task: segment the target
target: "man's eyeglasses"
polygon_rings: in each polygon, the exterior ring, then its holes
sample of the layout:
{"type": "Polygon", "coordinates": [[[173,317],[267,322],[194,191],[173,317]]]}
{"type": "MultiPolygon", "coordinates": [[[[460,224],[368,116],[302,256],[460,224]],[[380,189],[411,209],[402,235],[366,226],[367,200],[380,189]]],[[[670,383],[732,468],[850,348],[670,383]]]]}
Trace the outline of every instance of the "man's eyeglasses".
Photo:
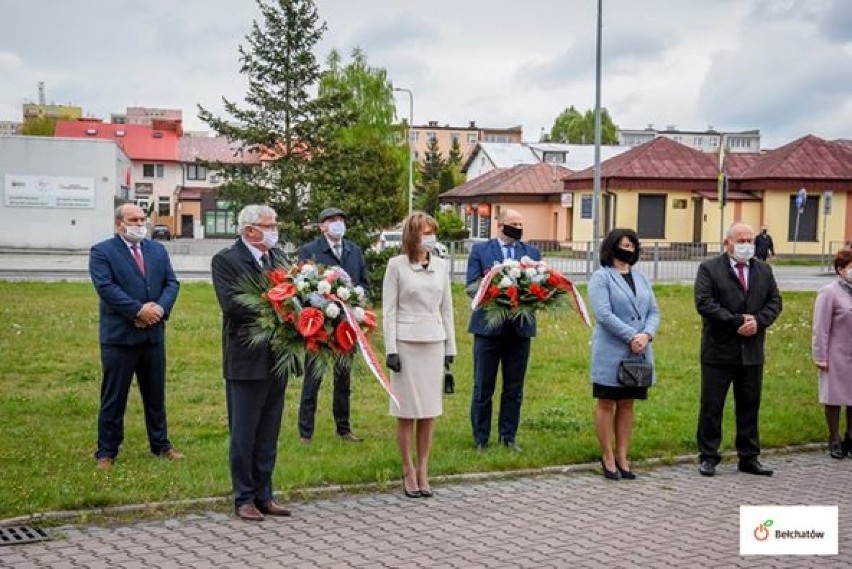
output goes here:
{"type": "Polygon", "coordinates": [[[278,226],[276,222],[271,224],[252,224],[253,227],[259,228],[263,230],[264,229],[277,229],[278,226]]]}

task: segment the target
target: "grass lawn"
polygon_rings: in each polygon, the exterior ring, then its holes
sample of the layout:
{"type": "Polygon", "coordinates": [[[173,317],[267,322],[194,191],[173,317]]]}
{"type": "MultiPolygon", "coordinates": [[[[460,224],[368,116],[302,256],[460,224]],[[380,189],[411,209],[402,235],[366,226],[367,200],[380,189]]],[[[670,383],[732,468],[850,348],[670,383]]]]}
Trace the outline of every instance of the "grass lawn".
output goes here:
{"type": "MultiPolygon", "coordinates": [[[[96,296],[91,286],[83,283],[0,283],[0,455],[0,519],[38,512],[227,495],[230,491],[227,457],[228,436],[220,361],[220,319],[212,287],[208,284],[184,284],[168,328],[167,398],[171,441],[189,457],[178,464],[156,459],[148,453],[138,390],[132,390],[126,417],[126,437],[115,469],[97,472],[93,461],[100,382],[96,296]]],[[[454,367],[457,394],[445,397],[444,416],[438,420],[432,463],[432,475],[481,471],[496,471],[593,461],[600,457],[592,422],[593,400],[588,376],[590,332],[573,313],[542,316],[528,371],[518,442],[525,450],[520,456],[494,446],[481,455],[473,451],[469,422],[469,404],[472,378],[471,339],[466,330],[470,301],[457,289],[455,306],[460,355],[454,367]]],[[[367,482],[399,486],[400,468],[395,439],[395,420],[388,416],[387,397],[359,362],[353,375],[352,420],[354,431],[366,441],[360,445],[337,441],[331,411],[330,376],[321,388],[314,445],[302,448],[296,426],[301,379],[292,377],[287,393],[275,480],[276,489],[297,495],[300,488],[367,482]]],[[[694,441],[700,382],[698,357],[700,322],[693,308],[691,286],[656,286],[663,319],[655,345],[659,382],[646,402],[637,402],[632,458],[665,457],[696,452],[694,441]]],[[[816,375],[809,356],[812,293],[784,293],[785,310],[768,335],[761,427],[764,448],[824,440],[823,414],[817,400],[816,375]]],[[[724,429],[724,449],[733,447],[733,406],[729,400],[724,429]]]]}

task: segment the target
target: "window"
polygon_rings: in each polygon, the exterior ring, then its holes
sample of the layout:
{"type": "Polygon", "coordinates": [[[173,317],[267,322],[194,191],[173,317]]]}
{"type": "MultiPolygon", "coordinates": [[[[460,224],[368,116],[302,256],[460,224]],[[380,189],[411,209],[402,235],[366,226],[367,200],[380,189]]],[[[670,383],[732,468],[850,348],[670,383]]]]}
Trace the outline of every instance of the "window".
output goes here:
{"type": "Polygon", "coordinates": [[[411,130],[410,133],[410,141],[414,143],[418,142],[419,138],[419,131],[415,130],[411,130]]]}
{"type": "Polygon", "coordinates": [[[665,239],[665,225],[666,195],[643,195],[639,194],[639,201],[637,227],[637,231],[639,238],[665,239]]]}
{"type": "Polygon", "coordinates": [[[468,133],[467,137],[467,141],[469,145],[473,145],[477,143],[478,141],[478,135],[475,133],[468,133]]]}
{"type": "Polygon", "coordinates": [[[213,210],[205,212],[204,220],[205,226],[205,237],[216,236],[234,236],[236,233],[236,219],[234,213],[230,211],[213,210]]]}
{"type": "Polygon", "coordinates": [[[171,216],[171,204],[169,196],[159,196],[157,204],[157,216],[171,216]]]}
{"type": "Polygon", "coordinates": [[[800,215],[796,206],[796,195],[791,195],[789,204],[788,241],[793,242],[818,242],[817,235],[819,196],[808,196],[800,215]],[[796,233],[797,217],[798,219],[798,236],[796,233]]]}
{"type": "Polygon", "coordinates": [[[149,213],[150,207],[150,200],[147,198],[139,198],[135,200],[134,199],[134,203],[142,209],[146,214],[149,213]]]}
{"type": "Polygon", "coordinates": [[[547,163],[564,164],[565,162],[565,153],[559,152],[543,152],[543,162],[547,163]]]}
{"type": "Polygon", "coordinates": [[[436,135],[435,132],[427,132],[426,134],[426,138],[428,142],[432,142],[436,139],[436,135]]]}
{"type": "Polygon", "coordinates": [[[453,132],[452,134],[451,132],[451,143],[460,143],[460,139],[461,135],[457,132],[453,132]]]}
{"type": "Polygon", "coordinates": [[[581,198],[581,219],[592,219],[593,200],[593,196],[589,195],[582,195],[581,198]]]}
{"type": "Polygon", "coordinates": [[[205,166],[197,164],[187,164],[187,179],[192,180],[206,180],[207,176],[207,169],[205,166]]]}
{"type": "Polygon", "coordinates": [[[140,183],[135,183],[135,193],[138,197],[138,195],[151,195],[153,192],[153,183],[144,183],[138,182],[140,183]]]}
{"type": "Polygon", "coordinates": [[[164,178],[164,164],[143,164],[143,177],[148,178],[164,178]]]}
{"type": "Polygon", "coordinates": [[[687,209],[687,200],[685,199],[673,199],[672,202],[672,209],[687,209]]]}

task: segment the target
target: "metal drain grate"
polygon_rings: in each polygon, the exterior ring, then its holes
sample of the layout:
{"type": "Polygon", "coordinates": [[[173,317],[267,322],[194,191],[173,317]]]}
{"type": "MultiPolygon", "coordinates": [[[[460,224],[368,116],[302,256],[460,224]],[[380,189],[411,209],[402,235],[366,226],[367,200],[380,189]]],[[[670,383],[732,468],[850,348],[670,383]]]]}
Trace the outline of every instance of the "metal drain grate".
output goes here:
{"type": "Polygon", "coordinates": [[[51,540],[46,531],[40,528],[35,528],[27,526],[11,526],[9,527],[0,527],[0,546],[21,544],[42,541],[51,540]]]}

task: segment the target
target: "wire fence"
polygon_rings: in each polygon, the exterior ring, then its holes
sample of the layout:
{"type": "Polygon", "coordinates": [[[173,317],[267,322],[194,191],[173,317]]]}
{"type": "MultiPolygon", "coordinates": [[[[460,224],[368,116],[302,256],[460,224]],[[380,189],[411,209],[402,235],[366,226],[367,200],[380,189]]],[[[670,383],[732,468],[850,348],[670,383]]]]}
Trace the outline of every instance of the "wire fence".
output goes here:
{"type": "MultiPolygon", "coordinates": [[[[719,243],[689,243],[643,242],[640,260],[636,263],[636,268],[650,278],[653,282],[684,283],[693,283],[699,264],[705,260],[720,254],[721,248],[719,243]]],[[[539,245],[544,261],[576,282],[586,282],[597,267],[593,244],[588,241],[577,241],[552,246],[549,242],[532,244],[539,245]]],[[[449,242],[448,255],[452,269],[453,280],[457,282],[465,282],[467,266],[467,257],[472,244],[468,242],[449,242]]],[[[826,255],[817,256],[817,271],[833,272],[832,260],[837,251],[845,245],[843,241],[830,242],[826,255]]],[[[815,258],[810,258],[809,262],[813,262],[815,258]]]]}

